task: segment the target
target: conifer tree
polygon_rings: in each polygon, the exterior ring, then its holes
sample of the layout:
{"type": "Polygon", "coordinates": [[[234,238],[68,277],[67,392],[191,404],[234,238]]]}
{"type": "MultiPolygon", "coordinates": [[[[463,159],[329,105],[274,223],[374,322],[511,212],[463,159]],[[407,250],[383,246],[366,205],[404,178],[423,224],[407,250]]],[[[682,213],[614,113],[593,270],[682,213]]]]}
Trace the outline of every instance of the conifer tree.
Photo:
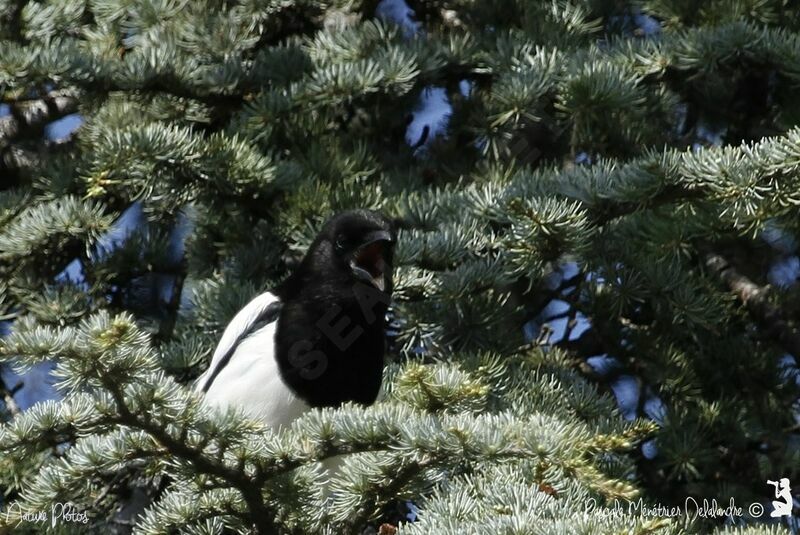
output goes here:
{"type": "Polygon", "coordinates": [[[283,0],[0,0],[0,314],[6,333],[1,340],[0,531],[78,533],[392,533],[780,533],[793,522],[751,514],[746,504],[763,503],[770,512],[771,480],[791,478],[800,490],[800,339],[796,241],[800,236],[800,12],[786,0],[689,0],[414,1],[408,3],[283,0]],[[379,403],[311,411],[281,433],[267,430],[237,413],[211,413],[192,390],[227,322],[250,298],[285,279],[329,215],[355,206],[380,210],[400,223],[387,366],[379,403]],[[683,507],[687,496],[744,506],[744,514],[726,519],[615,514],[615,500],[683,507]],[[21,408],[14,376],[47,362],[59,397],[21,408]],[[55,503],[87,515],[51,526],[22,518],[26,512],[50,511],[55,503]],[[347,456],[326,497],[319,461],[341,453],[347,456]],[[421,109],[437,95],[447,116],[420,127],[421,109]],[[81,126],[61,139],[48,134],[55,121],[80,116],[81,126]],[[119,237],[120,222],[136,211],[136,227],[119,237]]]}

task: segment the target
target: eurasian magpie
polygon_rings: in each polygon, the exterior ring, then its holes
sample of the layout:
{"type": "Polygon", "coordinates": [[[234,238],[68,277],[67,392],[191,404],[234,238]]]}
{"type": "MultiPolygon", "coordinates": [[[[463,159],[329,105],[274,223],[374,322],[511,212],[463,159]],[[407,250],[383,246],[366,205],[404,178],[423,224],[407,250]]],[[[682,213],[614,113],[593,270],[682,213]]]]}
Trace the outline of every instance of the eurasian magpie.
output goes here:
{"type": "Polygon", "coordinates": [[[249,416],[273,428],[285,427],[310,408],[337,406],[347,401],[368,405],[375,401],[381,385],[385,344],[384,330],[386,313],[392,290],[392,263],[396,232],[392,222],[379,213],[367,210],[354,210],[338,214],[326,222],[297,268],[286,280],[271,291],[259,295],[238,312],[226,328],[214,353],[209,368],[197,381],[196,387],[210,404],[220,407],[238,406],[249,416]]]}

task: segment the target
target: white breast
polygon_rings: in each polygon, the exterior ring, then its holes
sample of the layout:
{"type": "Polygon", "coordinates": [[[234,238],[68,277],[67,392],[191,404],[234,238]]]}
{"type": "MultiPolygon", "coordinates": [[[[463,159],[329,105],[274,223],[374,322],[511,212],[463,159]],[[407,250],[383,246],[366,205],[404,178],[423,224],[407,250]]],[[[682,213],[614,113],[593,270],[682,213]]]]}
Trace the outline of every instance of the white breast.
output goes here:
{"type": "Polygon", "coordinates": [[[236,315],[226,329],[216,350],[209,369],[199,378],[196,389],[201,389],[215,368],[224,364],[205,394],[205,399],[210,405],[224,409],[228,407],[239,407],[249,416],[273,428],[285,427],[311,407],[296,396],[282,380],[275,357],[274,342],[277,320],[242,338],[241,337],[255,321],[261,311],[278,298],[266,292],[254,299],[236,315]],[[227,363],[221,362],[223,357],[238,340],[238,344],[227,363]]]}

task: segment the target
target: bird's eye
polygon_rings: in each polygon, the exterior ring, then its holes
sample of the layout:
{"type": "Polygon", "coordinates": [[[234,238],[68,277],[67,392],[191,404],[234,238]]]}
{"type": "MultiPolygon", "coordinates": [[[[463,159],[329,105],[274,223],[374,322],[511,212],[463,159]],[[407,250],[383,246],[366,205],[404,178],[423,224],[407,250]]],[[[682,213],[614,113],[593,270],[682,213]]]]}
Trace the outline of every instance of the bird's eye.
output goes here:
{"type": "Polygon", "coordinates": [[[335,248],[337,252],[341,253],[345,251],[346,249],[346,241],[344,237],[339,235],[336,239],[335,244],[335,248]]]}

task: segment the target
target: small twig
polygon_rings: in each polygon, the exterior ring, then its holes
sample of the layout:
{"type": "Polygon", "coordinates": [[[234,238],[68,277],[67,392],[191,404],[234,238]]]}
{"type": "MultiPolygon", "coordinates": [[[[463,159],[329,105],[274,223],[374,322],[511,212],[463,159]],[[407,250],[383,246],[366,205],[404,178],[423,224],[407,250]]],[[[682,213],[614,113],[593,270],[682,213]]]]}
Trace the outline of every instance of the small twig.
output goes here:
{"type": "Polygon", "coordinates": [[[550,344],[549,340],[554,331],[550,325],[546,324],[541,327],[540,331],[537,336],[533,343],[536,346],[545,346],[550,344]]]}
{"type": "Polygon", "coordinates": [[[430,134],[430,125],[425,125],[422,130],[420,137],[411,147],[412,151],[417,149],[423,145],[424,145],[428,138],[430,134]]]}
{"type": "Polygon", "coordinates": [[[111,491],[115,486],[122,478],[125,473],[125,469],[121,471],[116,473],[111,479],[103,488],[100,492],[95,499],[93,503],[93,508],[96,508],[111,491]]]}
{"type": "Polygon", "coordinates": [[[4,381],[0,377],[0,393],[2,394],[4,403],[7,411],[14,417],[15,417],[22,413],[13,396],[23,385],[22,381],[10,389],[7,388],[4,381]]]}
{"type": "Polygon", "coordinates": [[[159,331],[159,336],[163,341],[172,336],[173,331],[179,315],[184,282],[187,274],[187,268],[185,259],[183,259],[176,270],[174,281],[170,298],[166,304],[167,310],[167,318],[161,323],[159,331]]]}

